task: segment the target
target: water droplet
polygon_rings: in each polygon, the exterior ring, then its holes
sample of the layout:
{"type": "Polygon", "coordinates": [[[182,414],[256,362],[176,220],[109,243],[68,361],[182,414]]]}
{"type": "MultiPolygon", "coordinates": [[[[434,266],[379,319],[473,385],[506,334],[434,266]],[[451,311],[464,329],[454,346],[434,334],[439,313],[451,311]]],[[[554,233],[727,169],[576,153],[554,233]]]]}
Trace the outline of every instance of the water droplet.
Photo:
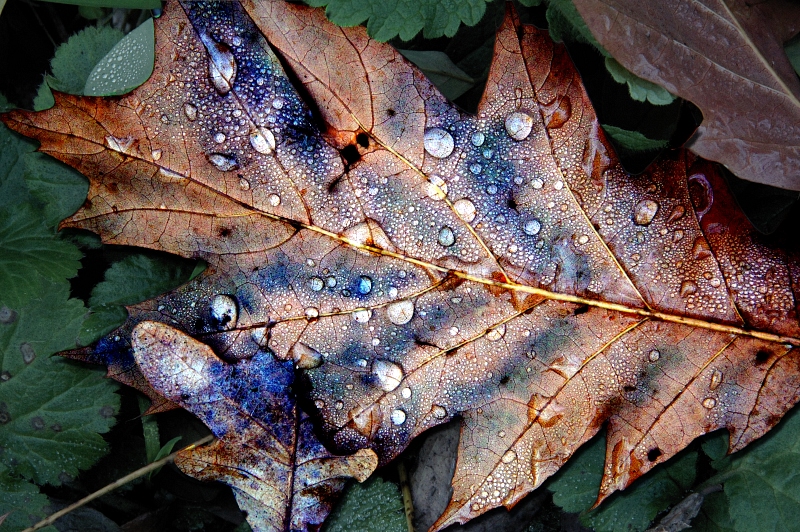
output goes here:
{"type": "Polygon", "coordinates": [[[310,277],[308,284],[311,290],[314,291],[319,291],[323,289],[324,285],[324,283],[322,279],[318,277],[312,277],[311,279],[310,277]]]}
{"type": "Polygon", "coordinates": [[[226,139],[226,135],[224,133],[218,132],[213,137],[214,143],[215,141],[218,145],[219,144],[223,143],[226,139]]]}
{"type": "Polygon", "coordinates": [[[236,63],[233,54],[228,46],[223,43],[215,42],[207,33],[201,33],[200,37],[205,46],[209,56],[208,66],[210,79],[215,89],[219,94],[224,95],[228,93],[232,88],[236,74],[236,63]]]}
{"type": "Polygon", "coordinates": [[[151,151],[151,155],[154,161],[159,161],[162,156],[162,150],[160,149],[156,149],[151,151]]]}
{"type": "Polygon", "coordinates": [[[701,236],[697,238],[693,244],[692,253],[694,259],[698,260],[702,260],[711,257],[711,250],[705,238],[701,236]]]}
{"type": "Polygon", "coordinates": [[[315,319],[319,317],[319,311],[317,308],[313,307],[307,307],[304,312],[307,319],[315,319]]]}
{"type": "Polygon", "coordinates": [[[586,235],[581,235],[578,239],[578,243],[582,245],[587,243],[589,241],[589,237],[586,235]]]}
{"type": "Polygon", "coordinates": [[[440,128],[431,128],[426,131],[424,135],[424,147],[427,152],[434,157],[439,158],[444,158],[450,155],[454,149],[454,140],[451,134],[445,130],[440,128]]]}
{"type": "Polygon", "coordinates": [[[485,135],[481,132],[476,132],[471,135],[471,143],[475,146],[480,146],[484,143],[485,139],[485,135]]]}
{"type": "Polygon", "coordinates": [[[184,114],[189,121],[195,121],[197,117],[197,107],[190,103],[185,103],[183,108],[184,114]]]}
{"type": "Polygon", "coordinates": [[[649,225],[654,218],[659,208],[659,204],[652,200],[646,199],[648,200],[642,200],[637,203],[634,208],[634,213],[633,220],[635,224],[643,226],[649,225]]]}
{"type": "Polygon", "coordinates": [[[433,405],[431,411],[434,417],[438,419],[442,419],[446,417],[447,416],[447,412],[445,408],[439,405],[433,405]]]}
{"type": "Polygon", "coordinates": [[[162,114],[160,118],[161,122],[164,124],[169,124],[170,122],[169,116],[165,114],[162,114]]]}
{"type": "Polygon", "coordinates": [[[376,376],[380,388],[386,392],[390,392],[396,389],[400,384],[404,377],[403,369],[397,364],[391,361],[380,359],[374,362],[372,366],[372,373],[376,376]]]}
{"type": "Polygon", "coordinates": [[[456,201],[453,205],[453,207],[457,215],[463,220],[468,223],[472,222],[476,215],[476,209],[474,203],[468,199],[464,198],[456,201]]]}
{"type": "Polygon", "coordinates": [[[404,399],[408,399],[412,397],[412,390],[408,387],[406,387],[401,390],[401,395],[404,399]]]}
{"type": "Polygon", "coordinates": [[[657,362],[660,358],[660,353],[658,350],[654,349],[650,351],[648,355],[648,359],[652,362],[657,362]]]}
{"type": "Polygon", "coordinates": [[[526,139],[530,134],[532,130],[534,121],[530,115],[522,112],[514,112],[507,116],[505,120],[505,128],[507,132],[514,140],[521,141],[526,139]]]}
{"type": "Polygon", "coordinates": [[[328,288],[334,288],[337,284],[336,278],[332,276],[330,276],[326,278],[325,283],[328,288]]]}
{"type": "Polygon", "coordinates": [[[392,324],[399,325],[403,325],[409,322],[412,318],[414,314],[414,303],[410,300],[404,300],[392,303],[387,308],[387,314],[392,324]]]}
{"type": "Polygon", "coordinates": [[[486,193],[490,195],[494,195],[498,193],[498,188],[495,184],[491,184],[486,187],[486,193]]]}
{"type": "Polygon", "coordinates": [[[501,339],[504,335],[506,331],[506,327],[505,324],[501,324],[491,329],[487,332],[486,337],[489,341],[497,341],[501,339]]]}
{"type": "Polygon", "coordinates": [[[238,319],[238,310],[236,301],[232,296],[221,294],[215,296],[211,301],[209,309],[211,318],[217,322],[219,328],[228,329],[235,327],[238,319]]]}
{"type": "Polygon", "coordinates": [[[501,461],[506,464],[510,463],[516,460],[517,456],[514,450],[509,450],[502,456],[501,461]]]}
{"type": "Polygon", "coordinates": [[[365,295],[370,293],[373,286],[373,282],[371,278],[363,275],[359,277],[357,289],[360,294],[365,295]]]}
{"type": "Polygon", "coordinates": [[[443,226],[438,235],[438,243],[442,246],[447,247],[452,246],[455,242],[455,236],[452,229],[447,226],[443,226]]]}
{"type": "Polygon", "coordinates": [[[543,179],[538,178],[534,178],[531,182],[532,185],[534,189],[540,189],[543,187],[544,183],[543,179]]]}
{"type": "Polygon", "coordinates": [[[238,167],[236,160],[232,157],[216,153],[208,155],[208,161],[221,171],[229,171],[234,169],[238,167]]]}
{"type": "Polygon", "coordinates": [[[359,323],[367,323],[371,319],[372,315],[372,310],[366,309],[359,309],[354,311],[352,315],[354,320],[359,323]]]}
{"type": "Polygon", "coordinates": [[[471,172],[476,175],[480,173],[482,169],[481,165],[476,163],[474,163],[469,166],[470,173],[471,172]]]}
{"type": "Polygon", "coordinates": [[[684,231],[680,230],[676,230],[673,234],[672,240],[676,243],[683,239],[684,235],[684,231]]]}
{"type": "Polygon", "coordinates": [[[718,370],[714,370],[712,374],[710,383],[709,388],[712,391],[716,389],[721,383],[723,378],[723,373],[718,370]]]}
{"type": "Polygon", "coordinates": [[[120,153],[127,154],[129,151],[133,143],[133,137],[118,138],[110,135],[105,137],[105,141],[107,146],[112,150],[120,153]]]}
{"type": "Polygon", "coordinates": [[[721,284],[721,283],[720,279],[716,278],[712,278],[709,282],[710,285],[715,288],[719,287],[721,284]]]}
{"type": "Polygon", "coordinates": [[[559,180],[554,183],[554,188],[557,190],[562,190],[563,186],[563,181],[559,180]]]}
{"type": "Polygon", "coordinates": [[[457,327],[454,326],[449,329],[449,334],[452,336],[454,336],[458,334],[459,330],[457,327]]]}
{"type": "Polygon", "coordinates": [[[282,99],[278,98],[279,99],[275,99],[272,103],[272,106],[276,109],[281,109],[284,107],[284,103],[282,99]]]}
{"type": "Polygon", "coordinates": [[[682,218],[685,212],[685,208],[679,205],[674,207],[669,216],[666,222],[670,223],[682,218]]]}
{"type": "Polygon", "coordinates": [[[717,400],[715,398],[710,397],[706,398],[702,401],[702,406],[706,408],[706,409],[710,409],[714,408],[717,404],[717,400]]]}
{"type": "Polygon", "coordinates": [[[698,288],[696,283],[690,280],[685,280],[687,281],[683,281],[680,287],[680,293],[681,297],[688,297],[688,296],[696,293],[698,288]]]}
{"type": "Polygon", "coordinates": [[[540,231],[541,227],[541,223],[536,219],[532,219],[525,222],[523,226],[523,231],[527,234],[533,236],[537,235],[540,231]]]}
{"type": "Polygon", "coordinates": [[[276,207],[281,204],[281,199],[279,195],[276,194],[272,194],[268,197],[268,201],[271,206],[276,207]]]}
{"type": "Polygon", "coordinates": [[[431,175],[427,184],[427,193],[429,197],[435,200],[441,200],[445,198],[447,194],[448,190],[447,184],[444,180],[437,176],[431,175]]]}
{"type": "Polygon", "coordinates": [[[36,356],[35,350],[31,344],[27,342],[23,342],[25,343],[20,344],[19,349],[22,355],[23,361],[26,365],[32,363],[36,356]]]}
{"type": "Polygon", "coordinates": [[[315,349],[301,342],[297,342],[291,347],[289,354],[295,363],[296,368],[301,369],[312,369],[320,366],[323,361],[323,357],[321,353],[315,349]]]}
{"type": "Polygon", "coordinates": [[[275,150],[276,144],[275,138],[272,132],[268,129],[260,126],[258,129],[250,133],[250,138],[249,136],[250,143],[254,150],[263,154],[270,154],[275,150]]]}
{"type": "Polygon", "coordinates": [[[239,183],[239,187],[241,190],[246,191],[250,190],[251,186],[249,181],[248,180],[244,178],[240,178],[239,183]]]}
{"type": "Polygon", "coordinates": [[[394,425],[402,425],[406,420],[406,414],[403,410],[399,409],[394,409],[391,414],[391,420],[394,425]]]}

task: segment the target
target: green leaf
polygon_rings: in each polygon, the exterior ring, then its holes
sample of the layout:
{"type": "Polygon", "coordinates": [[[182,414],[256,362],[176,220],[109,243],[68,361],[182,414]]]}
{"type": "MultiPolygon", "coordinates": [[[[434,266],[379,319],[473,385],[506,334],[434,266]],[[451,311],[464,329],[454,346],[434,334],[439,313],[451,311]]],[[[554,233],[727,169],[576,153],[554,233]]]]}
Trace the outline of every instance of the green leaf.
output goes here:
{"type": "Polygon", "coordinates": [[[335,24],[346,27],[359,25],[366,21],[369,35],[379,41],[386,41],[397,36],[406,41],[412,38],[422,31],[426,39],[444,36],[452,37],[462,23],[470,26],[478,23],[485,13],[487,0],[398,0],[391,2],[383,0],[309,0],[309,4],[315,7],[326,6],[326,15],[335,24]]]}
{"type": "Polygon", "coordinates": [[[597,510],[587,511],[595,502],[602,475],[605,453],[605,437],[599,436],[590,441],[564,465],[547,487],[553,492],[553,502],[567,512],[584,512],[581,517],[583,524],[600,532],[645,530],[656,515],[682,499],[685,492],[695,480],[697,455],[695,451],[682,453],[638,480],[631,489],[614,495],[603,503],[597,510]]]}
{"type": "Polygon", "coordinates": [[[50,87],[48,84],[47,79],[44,79],[38,90],[33,102],[33,107],[35,111],[40,111],[48,109],[55,105],[55,101],[50,87]]]}
{"type": "Polygon", "coordinates": [[[632,131],[614,126],[603,124],[602,126],[605,131],[618,147],[631,152],[644,152],[657,151],[668,146],[668,140],[651,139],[636,131],[632,131]]]}
{"type": "Polygon", "coordinates": [[[605,62],[606,68],[614,80],[621,84],[627,84],[630,96],[634,100],[642,102],[646,101],[654,105],[667,105],[671,103],[675,100],[675,96],[662,87],[639,77],[629,71],[611,57],[606,57],[605,62]]]}
{"type": "Polygon", "coordinates": [[[150,18],[123,38],[96,64],[86,80],[83,93],[90,96],[106,96],[123,94],[137,87],[146,81],[152,73],[154,65],[154,20],[150,18]]]}
{"type": "Polygon", "coordinates": [[[443,51],[422,51],[397,49],[403,56],[420,68],[423,72],[436,86],[443,95],[453,101],[474,86],[475,80],[469,76],[450,59],[443,51]]]}
{"type": "Polygon", "coordinates": [[[8,100],[3,94],[0,94],[0,113],[5,112],[12,110],[16,108],[16,106],[10,102],[8,100]]]}
{"type": "Polygon", "coordinates": [[[157,420],[153,415],[143,415],[149,407],[150,401],[141,395],[138,395],[137,398],[141,414],[141,420],[145,447],[146,461],[148,464],[153,462],[160,449],[160,438],[157,420]]]}
{"type": "Polygon", "coordinates": [[[136,9],[157,9],[161,8],[161,0],[45,0],[51,2],[69,4],[84,6],[115,8],[136,9]]]}
{"type": "MultiPolygon", "coordinates": [[[[174,447],[182,438],[181,436],[177,436],[168,441],[156,454],[153,459],[154,460],[149,460],[149,463],[155,462],[160,460],[171,454],[174,447]]],[[[159,467],[158,469],[155,469],[148,474],[148,479],[152,479],[152,477],[158,473],[163,468],[159,467]]]]}
{"type": "Polygon", "coordinates": [[[572,0],[549,0],[546,15],[550,35],[556,42],[571,41],[581,42],[589,44],[597,49],[605,56],[609,55],[600,45],[594,37],[586,24],[573,4],[572,0]]]}
{"type": "MultiPolygon", "coordinates": [[[[31,526],[37,522],[46,515],[45,507],[49,505],[47,497],[39,492],[38,487],[11,474],[4,466],[0,465],[0,516],[6,516],[0,526],[1,530],[20,530],[31,526]]],[[[52,525],[39,530],[47,532],[55,532],[56,530],[52,525]]]]}
{"type": "Polygon", "coordinates": [[[397,485],[386,481],[374,475],[362,484],[353,483],[347,490],[339,505],[335,508],[326,522],[325,532],[347,532],[357,530],[361,532],[405,532],[407,528],[403,505],[402,496],[397,485]]]}
{"type": "Polygon", "coordinates": [[[82,94],[87,78],[94,67],[114,46],[123,36],[122,32],[107,26],[95,27],[91,26],[74,35],[57,49],[54,57],[51,61],[52,76],[48,76],[47,81],[50,87],[56,90],[73,94],[82,94]]]}

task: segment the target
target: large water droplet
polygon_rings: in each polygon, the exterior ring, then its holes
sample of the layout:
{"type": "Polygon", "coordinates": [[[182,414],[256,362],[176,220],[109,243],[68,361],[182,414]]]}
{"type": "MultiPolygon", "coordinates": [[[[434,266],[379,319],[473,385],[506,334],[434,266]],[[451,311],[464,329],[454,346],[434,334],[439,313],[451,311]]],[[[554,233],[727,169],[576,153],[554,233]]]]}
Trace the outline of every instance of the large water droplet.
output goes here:
{"type": "Polygon", "coordinates": [[[437,158],[444,158],[450,155],[454,149],[454,140],[451,134],[445,130],[440,128],[431,128],[426,131],[424,135],[424,148],[429,154],[437,158]]]}
{"type": "Polygon", "coordinates": [[[433,405],[431,411],[434,417],[438,419],[442,419],[446,417],[447,416],[447,412],[445,408],[439,405],[433,405]]]}
{"type": "Polygon", "coordinates": [[[475,146],[480,146],[484,143],[485,139],[485,135],[481,132],[476,132],[471,135],[471,143],[475,146]]]}
{"type": "Polygon", "coordinates": [[[525,112],[514,112],[507,116],[505,120],[505,128],[507,132],[514,140],[521,141],[526,139],[531,133],[533,125],[533,118],[525,112]]]}
{"type": "Polygon", "coordinates": [[[403,410],[399,409],[394,409],[391,414],[391,420],[394,425],[402,425],[406,420],[406,414],[403,410]]]}
{"type": "Polygon", "coordinates": [[[236,326],[238,318],[238,310],[236,301],[232,296],[221,294],[215,296],[210,303],[209,309],[211,317],[217,324],[220,329],[230,329],[236,326]]]}
{"type": "Polygon", "coordinates": [[[372,315],[372,310],[368,309],[359,309],[354,311],[352,315],[354,320],[359,323],[367,323],[371,319],[372,315]]]}
{"type": "Polygon", "coordinates": [[[309,281],[309,287],[310,287],[312,291],[319,291],[323,289],[324,285],[324,283],[322,279],[318,277],[312,277],[309,281]]]}
{"type": "Polygon", "coordinates": [[[411,388],[408,387],[404,387],[401,391],[401,396],[405,399],[410,399],[412,396],[412,392],[411,388]]]}
{"type": "Polygon", "coordinates": [[[438,243],[443,246],[446,247],[452,246],[455,242],[455,236],[453,230],[447,226],[443,226],[438,235],[438,243]]]}
{"type": "Polygon", "coordinates": [[[680,287],[680,293],[681,297],[687,297],[697,292],[698,287],[696,283],[690,280],[685,280],[687,281],[683,281],[680,287]]]}
{"type": "Polygon", "coordinates": [[[157,161],[162,157],[162,150],[160,149],[156,149],[151,151],[152,160],[157,161]]]}
{"type": "Polygon", "coordinates": [[[706,398],[702,401],[702,406],[706,408],[706,409],[710,409],[714,408],[717,404],[717,400],[715,398],[710,397],[706,398]]]}
{"type": "Polygon", "coordinates": [[[272,194],[268,197],[268,201],[271,206],[276,207],[281,204],[281,199],[279,195],[276,194],[272,194]]]}
{"type": "Polygon", "coordinates": [[[220,144],[224,143],[226,139],[226,135],[222,132],[218,132],[213,135],[213,139],[215,143],[220,144]]]}
{"type": "Polygon", "coordinates": [[[635,224],[643,226],[650,224],[654,218],[659,208],[659,204],[652,200],[648,199],[646,200],[642,200],[637,203],[634,208],[633,220],[635,224]]]}
{"type": "Polygon", "coordinates": [[[501,339],[505,335],[506,329],[506,324],[501,324],[491,329],[487,332],[486,337],[489,341],[497,341],[501,339]]]}
{"type": "Polygon", "coordinates": [[[718,370],[714,370],[712,374],[709,389],[713,391],[721,384],[723,377],[723,373],[718,370]]]}
{"type": "Polygon", "coordinates": [[[320,366],[323,361],[323,357],[320,352],[304,343],[296,342],[289,353],[298,369],[312,369],[320,366]]]}
{"type": "Polygon", "coordinates": [[[371,278],[367,276],[360,276],[358,280],[357,290],[360,294],[365,295],[370,293],[373,286],[373,282],[371,278]]]}
{"type": "Polygon", "coordinates": [[[476,210],[475,206],[471,200],[464,198],[456,201],[453,205],[453,207],[457,215],[463,220],[468,223],[471,223],[474,219],[476,215],[476,210]]]}
{"type": "Polygon", "coordinates": [[[660,353],[658,350],[654,349],[650,351],[648,355],[648,359],[652,362],[657,362],[660,358],[660,353]]]}
{"type": "Polygon", "coordinates": [[[205,46],[209,56],[208,66],[210,79],[215,89],[219,94],[224,95],[228,93],[232,88],[236,74],[237,67],[235,59],[231,50],[225,43],[215,42],[207,33],[201,33],[200,37],[205,46]]]}
{"type": "Polygon", "coordinates": [[[517,456],[514,450],[509,450],[502,456],[501,461],[506,464],[510,463],[516,460],[517,456]]]}
{"type": "Polygon", "coordinates": [[[183,108],[184,114],[189,121],[195,121],[197,117],[197,107],[190,103],[185,103],[183,108]]]}
{"type": "Polygon", "coordinates": [[[470,172],[476,175],[480,174],[482,167],[479,163],[474,163],[469,166],[469,168],[470,172]]]}
{"type": "Polygon", "coordinates": [[[410,300],[404,300],[392,303],[387,308],[387,314],[391,322],[396,325],[403,325],[409,322],[412,318],[414,314],[414,303],[410,300]]]}
{"type": "Polygon", "coordinates": [[[396,389],[400,384],[404,377],[403,369],[397,364],[389,360],[377,359],[372,366],[372,372],[377,379],[379,387],[386,392],[390,392],[396,389]]]}
{"type": "Polygon", "coordinates": [[[239,166],[234,158],[222,154],[214,153],[208,156],[208,160],[218,169],[222,171],[229,171],[237,168],[239,166]]]}
{"type": "Polygon", "coordinates": [[[132,137],[128,137],[120,138],[110,135],[105,137],[105,140],[107,147],[114,151],[125,154],[129,152],[134,140],[132,137]]]}
{"type": "Polygon", "coordinates": [[[540,231],[541,227],[541,223],[536,219],[532,219],[525,222],[523,226],[523,231],[527,234],[533,236],[537,235],[540,231]]]}
{"type": "Polygon", "coordinates": [[[702,260],[711,257],[711,251],[710,247],[705,238],[701,236],[694,241],[692,251],[692,255],[695,260],[702,260]]]}
{"type": "Polygon", "coordinates": [[[275,138],[272,132],[268,129],[260,126],[258,129],[251,132],[249,139],[252,147],[258,152],[264,154],[270,154],[275,150],[276,144],[275,138]]]}
{"type": "Polygon", "coordinates": [[[319,317],[319,310],[315,307],[307,307],[304,312],[305,316],[308,320],[313,320],[319,317]]]}
{"type": "Polygon", "coordinates": [[[674,207],[669,216],[667,220],[668,224],[678,220],[684,216],[685,210],[684,206],[677,205],[679,206],[674,207]]]}

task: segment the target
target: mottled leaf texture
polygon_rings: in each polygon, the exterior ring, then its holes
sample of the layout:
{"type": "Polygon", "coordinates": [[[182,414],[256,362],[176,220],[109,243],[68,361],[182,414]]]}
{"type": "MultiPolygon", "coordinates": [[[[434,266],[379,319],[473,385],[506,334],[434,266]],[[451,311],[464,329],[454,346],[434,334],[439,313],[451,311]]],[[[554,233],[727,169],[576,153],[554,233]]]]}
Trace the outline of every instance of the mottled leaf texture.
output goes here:
{"type": "Polygon", "coordinates": [[[169,3],[156,25],[156,63],[151,80],[128,96],[101,99],[57,94],[55,108],[39,113],[14,112],[3,116],[10,127],[41,140],[42,149],[92,177],[87,202],[64,226],[96,230],[107,243],[138,245],[207,261],[208,269],[179,289],[130,308],[129,322],[96,345],[71,355],[109,364],[111,375],[151,394],[158,410],[180,405],[198,414],[221,440],[182,458],[181,468],[200,478],[222,478],[234,486],[256,529],[300,527],[317,523],[343,475],[361,477],[365,448],[386,464],[424,430],[459,416],[463,427],[450,504],[433,529],[468,520],[496,506],[511,507],[558,469],[604,425],[607,447],[597,503],[680,451],[697,436],[722,427],[731,432],[730,450],[740,449],[769,430],[798,399],[798,326],[795,297],[800,275],[796,253],[768,246],[738,209],[716,167],[684,151],[671,152],[638,177],[626,174],[611,151],[567,53],[540,30],[519,24],[511,9],[499,31],[486,91],[474,117],[455,108],[393,48],[371,41],[362,28],[334,28],[318,10],[277,0],[169,3]],[[333,480],[304,500],[291,494],[317,478],[333,480]]]}
{"type": "Polygon", "coordinates": [[[703,113],[703,121],[692,141],[690,149],[701,156],[724,164],[740,178],[794,190],[800,190],[800,82],[783,48],[784,43],[800,31],[800,4],[787,0],[753,2],[742,0],[671,0],[655,2],[641,2],[634,0],[573,0],[598,43],[626,68],[638,76],[665,87],[668,91],[696,103],[703,113]]]}

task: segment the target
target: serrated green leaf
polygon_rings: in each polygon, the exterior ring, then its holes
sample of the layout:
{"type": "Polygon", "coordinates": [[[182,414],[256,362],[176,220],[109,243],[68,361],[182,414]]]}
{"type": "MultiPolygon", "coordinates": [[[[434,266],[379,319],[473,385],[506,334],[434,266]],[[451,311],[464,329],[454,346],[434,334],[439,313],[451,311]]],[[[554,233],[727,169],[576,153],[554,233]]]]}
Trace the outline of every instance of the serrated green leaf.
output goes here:
{"type": "Polygon", "coordinates": [[[326,14],[331,21],[340,26],[353,26],[361,24],[366,21],[369,35],[379,41],[387,41],[397,36],[406,41],[411,39],[421,31],[426,38],[432,38],[444,36],[453,37],[461,24],[473,25],[480,21],[485,12],[487,0],[399,0],[392,2],[381,0],[309,0],[309,4],[315,7],[326,6],[326,14]]]}
{"type": "Polygon", "coordinates": [[[442,94],[450,100],[454,100],[474,86],[475,80],[468,75],[460,68],[442,51],[422,51],[397,49],[401,54],[420,68],[423,72],[436,86],[442,94]]]}
{"type": "Polygon", "coordinates": [[[632,131],[614,126],[603,124],[602,126],[604,130],[618,146],[625,150],[633,152],[646,152],[655,151],[667,147],[669,141],[648,138],[638,131],[632,131]]]}
{"type": "Polygon", "coordinates": [[[123,37],[123,32],[107,26],[96,27],[92,26],[85,29],[72,36],[67,42],[59,46],[51,62],[52,76],[47,76],[47,82],[52,89],[73,94],[82,94],[87,78],[97,64],[123,37]]]}
{"type": "Polygon", "coordinates": [[[573,4],[572,0],[549,0],[546,15],[550,35],[556,42],[571,41],[582,42],[591,45],[597,49],[605,56],[609,55],[600,45],[595,38],[573,4]]]}
{"type": "Polygon", "coordinates": [[[630,96],[634,100],[643,102],[646,101],[654,105],[667,105],[671,103],[675,100],[675,96],[662,87],[639,77],[632,73],[611,57],[606,57],[605,62],[606,68],[614,80],[621,84],[627,84],[630,96]]]}
{"type": "Polygon", "coordinates": [[[123,38],[96,64],[86,80],[83,93],[90,96],[106,96],[123,94],[137,87],[146,81],[152,73],[154,65],[154,27],[152,18],[146,21],[123,38]]]}
{"type": "Polygon", "coordinates": [[[548,487],[553,493],[553,502],[567,512],[582,512],[581,521],[598,532],[634,531],[646,529],[656,515],[682,499],[685,491],[695,481],[697,452],[682,453],[637,481],[632,489],[616,494],[607,500],[596,510],[587,511],[595,502],[602,475],[605,453],[605,437],[596,437],[582,448],[553,478],[548,487]]]}
{"type": "MultiPolygon", "coordinates": [[[[45,508],[49,503],[47,497],[39,492],[38,486],[14,476],[4,466],[0,465],[0,516],[6,516],[0,526],[3,531],[20,530],[31,526],[37,522],[46,515],[45,508]]],[[[49,526],[40,530],[47,532],[56,532],[55,527],[49,526]]]]}
{"type": "Polygon", "coordinates": [[[33,102],[33,109],[36,111],[40,111],[48,109],[55,105],[55,101],[50,87],[45,76],[45,78],[39,88],[33,102]]]}
{"type": "Polygon", "coordinates": [[[379,477],[373,476],[361,484],[354,483],[348,488],[339,504],[334,510],[326,522],[325,532],[348,532],[357,530],[361,532],[406,532],[407,526],[403,506],[402,496],[399,487],[395,484],[384,480],[379,477]]]}

